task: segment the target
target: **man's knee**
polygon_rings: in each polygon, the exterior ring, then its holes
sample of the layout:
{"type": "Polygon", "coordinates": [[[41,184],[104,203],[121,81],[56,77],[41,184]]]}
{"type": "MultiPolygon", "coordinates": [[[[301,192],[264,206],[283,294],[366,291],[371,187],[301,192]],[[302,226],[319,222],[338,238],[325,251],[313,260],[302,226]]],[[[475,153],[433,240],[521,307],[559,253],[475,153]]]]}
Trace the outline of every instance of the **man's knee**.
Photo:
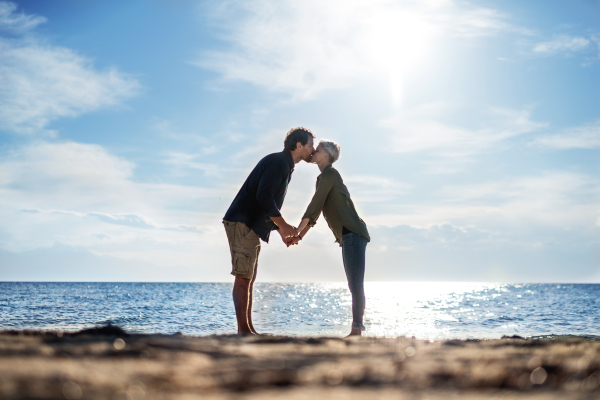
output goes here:
{"type": "Polygon", "coordinates": [[[251,279],[242,278],[237,276],[235,277],[234,286],[234,290],[241,290],[245,288],[246,290],[249,289],[251,283],[251,279]]]}

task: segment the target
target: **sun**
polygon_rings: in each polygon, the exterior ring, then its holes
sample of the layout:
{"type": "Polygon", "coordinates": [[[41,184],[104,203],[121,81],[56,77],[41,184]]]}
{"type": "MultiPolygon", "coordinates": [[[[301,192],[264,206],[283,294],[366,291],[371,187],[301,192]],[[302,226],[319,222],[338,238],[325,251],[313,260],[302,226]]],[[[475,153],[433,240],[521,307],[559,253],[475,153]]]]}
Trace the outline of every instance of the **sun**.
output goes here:
{"type": "Polygon", "coordinates": [[[400,103],[403,83],[409,73],[419,67],[425,61],[427,53],[431,50],[431,43],[436,29],[422,14],[413,11],[393,10],[386,9],[375,13],[365,20],[364,29],[360,46],[366,62],[377,71],[388,76],[389,80],[392,99],[395,104],[400,103]]]}

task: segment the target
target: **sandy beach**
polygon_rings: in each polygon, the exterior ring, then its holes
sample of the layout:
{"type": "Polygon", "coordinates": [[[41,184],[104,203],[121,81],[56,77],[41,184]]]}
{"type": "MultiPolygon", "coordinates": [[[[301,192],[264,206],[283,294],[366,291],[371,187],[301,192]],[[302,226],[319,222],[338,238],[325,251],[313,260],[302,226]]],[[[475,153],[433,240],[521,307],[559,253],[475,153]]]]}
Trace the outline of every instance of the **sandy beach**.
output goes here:
{"type": "Polygon", "coordinates": [[[528,339],[516,337],[493,340],[466,340],[426,341],[409,338],[300,338],[277,336],[240,337],[233,335],[194,337],[179,335],[131,335],[114,327],[103,327],[71,333],[28,331],[1,331],[0,336],[0,397],[8,399],[190,399],[194,398],[211,399],[305,399],[309,398],[354,399],[571,399],[596,399],[600,397],[600,339],[571,337],[528,339]]]}

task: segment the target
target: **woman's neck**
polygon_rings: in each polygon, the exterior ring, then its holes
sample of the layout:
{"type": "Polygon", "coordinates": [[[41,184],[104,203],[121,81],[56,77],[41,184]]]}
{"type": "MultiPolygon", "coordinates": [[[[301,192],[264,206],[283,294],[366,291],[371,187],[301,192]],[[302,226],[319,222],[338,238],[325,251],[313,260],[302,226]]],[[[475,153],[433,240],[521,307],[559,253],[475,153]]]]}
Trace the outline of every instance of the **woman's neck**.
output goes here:
{"type": "Polygon", "coordinates": [[[323,171],[326,167],[330,165],[328,161],[324,160],[322,162],[317,164],[321,172],[323,172],[323,171]]]}

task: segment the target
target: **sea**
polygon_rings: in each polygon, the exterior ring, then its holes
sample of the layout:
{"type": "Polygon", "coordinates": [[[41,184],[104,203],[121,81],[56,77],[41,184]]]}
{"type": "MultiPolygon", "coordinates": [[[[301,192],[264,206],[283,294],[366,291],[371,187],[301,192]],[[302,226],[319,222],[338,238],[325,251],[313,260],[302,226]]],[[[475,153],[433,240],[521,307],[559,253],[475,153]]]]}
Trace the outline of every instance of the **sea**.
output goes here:
{"type": "MultiPolygon", "coordinates": [[[[516,335],[526,337],[571,335],[600,337],[600,284],[522,284],[431,282],[366,282],[365,335],[381,337],[403,336],[434,340],[454,338],[497,338],[516,335]]],[[[0,282],[0,329],[72,331],[109,324],[117,325],[132,333],[184,334],[198,336],[235,333],[237,329],[231,295],[232,283],[166,283],[0,282]]],[[[255,287],[253,321],[259,333],[298,336],[343,336],[349,334],[351,323],[351,297],[346,283],[257,283],[255,287]]]]}

